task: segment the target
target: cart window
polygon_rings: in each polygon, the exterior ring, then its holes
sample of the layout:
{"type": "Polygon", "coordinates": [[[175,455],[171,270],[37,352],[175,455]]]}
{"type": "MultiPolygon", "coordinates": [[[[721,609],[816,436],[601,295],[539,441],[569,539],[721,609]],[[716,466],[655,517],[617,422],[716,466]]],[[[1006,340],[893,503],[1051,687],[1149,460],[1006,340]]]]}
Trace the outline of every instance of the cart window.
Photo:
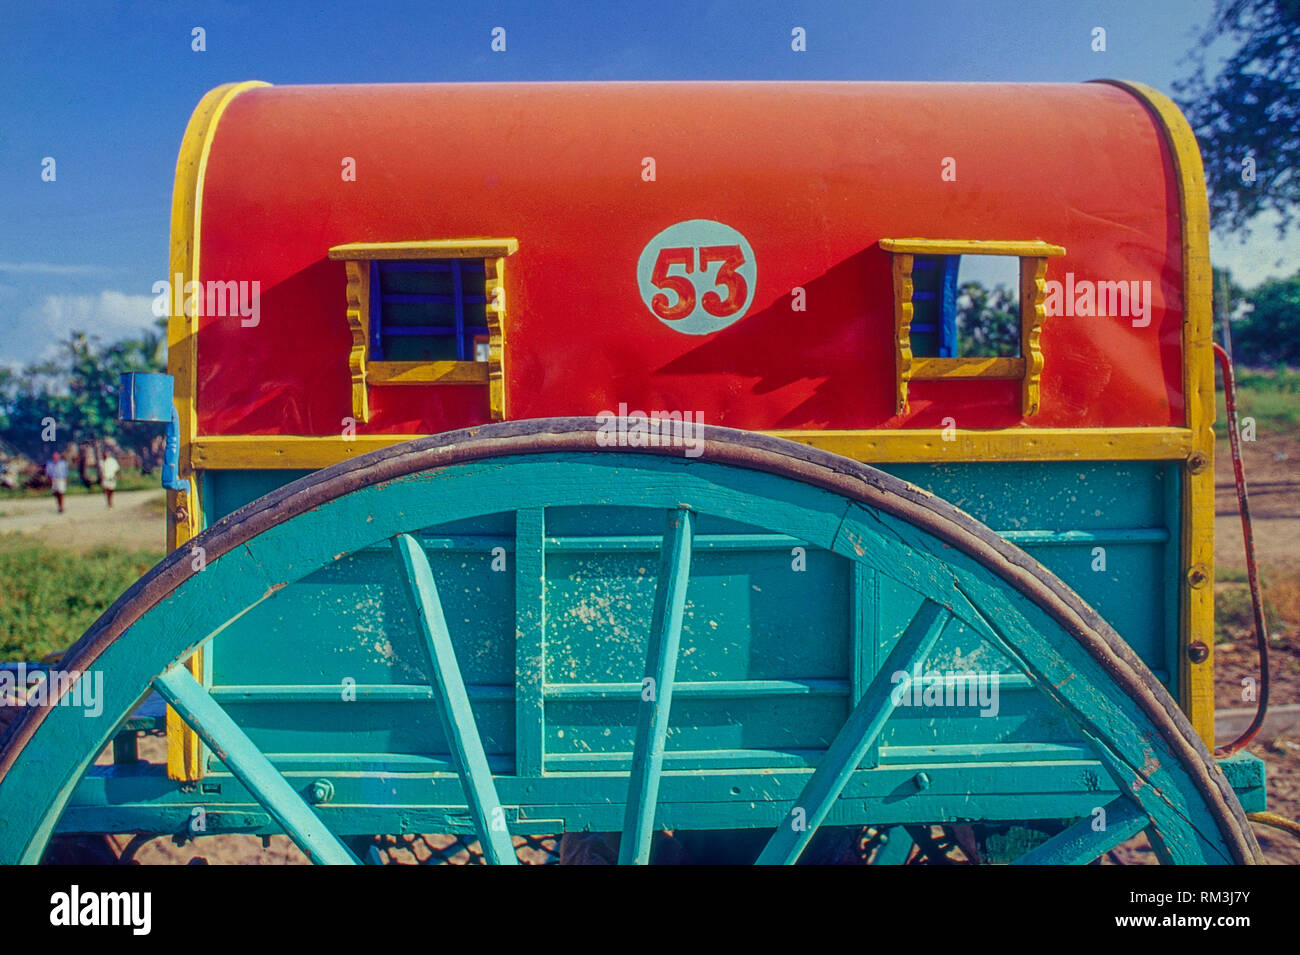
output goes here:
{"type": "Polygon", "coordinates": [[[478,361],[474,345],[475,338],[488,335],[486,273],[483,259],[392,261],[371,260],[370,356],[373,361],[422,362],[443,360],[478,361]]]}
{"type": "Polygon", "coordinates": [[[1065,254],[1063,248],[1038,240],[1025,241],[882,239],[879,245],[892,255],[895,324],[896,414],[908,411],[908,385],[909,381],[965,378],[1016,379],[1022,382],[1022,415],[1037,413],[1043,356],[1038,343],[1043,318],[1043,284],[1049,258],[1065,254]]]}
{"type": "Polygon", "coordinates": [[[353,415],[359,422],[369,419],[369,388],[379,386],[456,384],[487,386],[491,419],[504,420],[505,258],[518,250],[515,238],[500,239],[438,240],[379,243],[356,243],[330,248],[329,258],[344,262],[347,281],[346,318],[353,337],[348,361],[351,369],[353,415]]]}

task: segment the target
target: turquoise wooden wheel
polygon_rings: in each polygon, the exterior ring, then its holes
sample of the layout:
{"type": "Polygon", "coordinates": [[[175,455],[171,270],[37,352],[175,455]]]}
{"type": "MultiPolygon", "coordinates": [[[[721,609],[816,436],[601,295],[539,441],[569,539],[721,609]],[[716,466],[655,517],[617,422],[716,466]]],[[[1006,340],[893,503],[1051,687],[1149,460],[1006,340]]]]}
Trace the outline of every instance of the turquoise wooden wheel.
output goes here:
{"type": "Polygon", "coordinates": [[[605,448],[593,419],[550,419],[489,426],[417,440],[309,475],[243,507],[164,560],[117,601],[65,657],[65,671],[102,675],[102,712],[65,705],[75,683],[21,715],[0,750],[0,862],[37,862],[56,831],[174,831],[197,809],[265,815],[317,862],[355,863],[348,839],[371,832],[476,832],[489,862],[516,862],[511,833],[617,832],[620,862],[648,862],[655,831],[753,830],[767,833],[758,862],[795,862],[821,826],[1067,821],[1020,861],[1087,863],[1144,830],[1162,862],[1255,863],[1260,852],[1231,787],[1166,690],[1104,621],[1040,564],[962,512],[881,471],[801,445],[733,429],[703,428],[695,458],[678,447],[605,448]],[[142,700],[156,690],[204,740],[212,762],[201,786],[170,784],[156,767],[117,771],[91,765],[142,700]],[[202,684],[180,663],[206,644],[219,662],[202,684]],[[362,661],[351,652],[361,631],[384,659],[362,661]],[[262,657],[279,667],[258,685],[248,676],[262,657]],[[221,661],[243,674],[239,686],[221,675],[221,661]],[[996,706],[975,686],[1002,686],[996,706]],[[975,704],[947,691],[966,685],[975,704]]]}

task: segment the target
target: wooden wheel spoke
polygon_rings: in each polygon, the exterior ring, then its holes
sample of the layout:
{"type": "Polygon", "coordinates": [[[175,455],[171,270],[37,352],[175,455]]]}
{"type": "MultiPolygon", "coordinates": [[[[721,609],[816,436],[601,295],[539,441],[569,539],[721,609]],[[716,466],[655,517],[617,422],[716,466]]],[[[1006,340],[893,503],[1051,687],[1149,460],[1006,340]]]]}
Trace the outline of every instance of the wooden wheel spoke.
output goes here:
{"type": "Polygon", "coordinates": [[[313,862],[325,864],[357,864],[358,860],[324,824],[310,807],[225,711],[195,679],[183,663],[173,666],[153,681],[154,687],[232,773],[259,801],[277,821],[288,835],[313,862]]]}
{"type": "Polygon", "coordinates": [[[677,661],[686,592],[689,583],[692,543],[694,535],[694,513],[684,510],[669,512],[662,552],[646,665],[648,684],[644,680],[629,785],[629,791],[619,855],[620,864],[648,864],[677,661]]]}
{"type": "Polygon", "coordinates": [[[1140,832],[1150,824],[1148,817],[1139,805],[1127,796],[1120,796],[1101,808],[1105,814],[1099,819],[1093,815],[1085,817],[1049,839],[1012,863],[1018,865],[1036,865],[1087,864],[1140,832]],[[1096,829],[1098,821],[1102,826],[1096,829]]]}
{"type": "Polygon", "coordinates": [[[408,593],[425,641],[431,667],[442,726],[452,752],[486,860],[493,864],[517,864],[517,859],[457,661],[438,592],[426,554],[417,541],[407,533],[393,537],[393,544],[405,572],[408,593]]]}
{"type": "Polygon", "coordinates": [[[892,675],[896,672],[909,672],[926,657],[952,615],[950,610],[927,598],[909,624],[837,735],[797,799],[791,812],[774,833],[757,860],[758,864],[793,864],[799,857],[895,709],[892,675]]]}

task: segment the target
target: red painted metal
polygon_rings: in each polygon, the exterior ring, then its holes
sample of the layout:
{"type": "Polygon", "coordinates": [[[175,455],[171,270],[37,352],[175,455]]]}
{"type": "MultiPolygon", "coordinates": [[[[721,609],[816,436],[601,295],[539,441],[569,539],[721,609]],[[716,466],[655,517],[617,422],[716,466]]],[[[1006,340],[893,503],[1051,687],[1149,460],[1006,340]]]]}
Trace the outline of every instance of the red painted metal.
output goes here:
{"type": "MultiPolygon", "coordinates": [[[[514,236],[520,250],[506,261],[508,418],[594,414],[619,407],[700,411],[709,423],[752,429],[933,428],[952,415],[960,428],[1182,426],[1182,228],[1176,174],[1158,123],[1134,96],[1110,85],[764,83],[560,84],[259,87],[234,98],[217,127],[202,185],[200,280],[260,281],[260,324],[250,329],[235,319],[203,318],[198,336],[198,422],[200,434],[337,434],[350,409],[344,266],[325,257],[330,246],[351,242],[514,236]],[[1042,411],[1022,419],[1017,381],[913,381],[909,415],[894,415],[893,296],[889,256],[877,246],[881,238],[1043,239],[1068,249],[1049,263],[1049,280],[1151,282],[1150,326],[1135,328],[1127,318],[1050,317],[1043,330],[1042,411]],[[684,335],[654,316],[638,290],[636,263],[650,239],[676,222],[713,219],[743,234],[756,256],[752,304],[742,319],[709,336],[684,335]],[[805,289],[807,311],[791,311],[794,288],[805,289]],[[356,182],[340,175],[345,156],[356,162],[356,182]],[[940,178],[948,157],[956,160],[956,182],[940,178]],[[646,157],[655,160],[655,181],[642,178],[646,157]]],[[[488,420],[487,386],[371,386],[372,420],[361,433],[432,433],[488,420]]]]}

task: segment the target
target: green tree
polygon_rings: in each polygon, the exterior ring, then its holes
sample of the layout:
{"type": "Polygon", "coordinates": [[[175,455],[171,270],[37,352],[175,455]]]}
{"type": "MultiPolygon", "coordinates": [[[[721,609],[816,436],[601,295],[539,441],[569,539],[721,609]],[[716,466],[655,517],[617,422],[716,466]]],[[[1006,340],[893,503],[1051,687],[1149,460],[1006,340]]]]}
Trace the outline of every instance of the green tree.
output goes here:
{"type": "Polygon", "coordinates": [[[1274,211],[1280,216],[1278,231],[1284,236],[1294,220],[1300,189],[1296,171],[1300,158],[1300,0],[1217,0],[1211,20],[1190,57],[1194,70],[1190,77],[1174,85],[1179,103],[1195,131],[1204,161],[1214,227],[1244,234],[1249,231],[1247,224],[1263,211],[1274,211]],[[1214,76],[1207,76],[1205,55],[1225,37],[1237,45],[1214,76]]]}
{"type": "Polygon", "coordinates": [[[121,372],[165,370],[165,342],[161,326],[103,347],[97,337],[74,331],[59,347],[59,359],[31,364],[19,371],[0,369],[0,437],[33,460],[44,461],[50,450],[48,425],[52,421],[56,429],[56,444],[89,443],[100,446],[107,438],[151,461],[151,442],[163,426],[117,421],[119,379],[121,372]]]}
{"type": "Polygon", "coordinates": [[[1247,294],[1251,307],[1243,318],[1232,322],[1234,358],[1247,365],[1300,364],[1300,271],[1289,278],[1268,280],[1247,294]]]}
{"type": "Polygon", "coordinates": [[[30,364],[18,371],[6,369],[0,377],[0,437],[27,457],[41,462],[48,454],[48,444],[42,440],[52,422],[58,439],[63,439],[63,422],[69,418],[71,398],[67,391],[66,380],[61,364],[51,361],[30,364]]]}
{"type": "Polygon", "coordinates": [[[1019,307],[1014,293],[999,284],[991,290],[986,289],[978,282],[966,282],[961,285],[957,299],[957,311],[958,355],[965,357],[1007,357],[1019,355],[1020,325],[1019,307]]]}

